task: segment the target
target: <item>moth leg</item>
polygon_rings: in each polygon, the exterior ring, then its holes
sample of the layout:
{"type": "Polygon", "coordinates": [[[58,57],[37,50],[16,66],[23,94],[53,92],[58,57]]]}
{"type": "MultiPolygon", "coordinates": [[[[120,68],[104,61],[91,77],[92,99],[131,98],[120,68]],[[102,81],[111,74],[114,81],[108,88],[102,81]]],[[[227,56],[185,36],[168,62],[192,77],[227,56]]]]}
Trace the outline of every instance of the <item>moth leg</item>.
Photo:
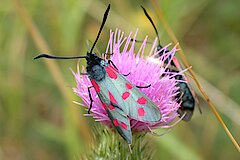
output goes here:
{"type": "MultiPolygon", "coordinates": [[[[117,71],[118,69],[111,60],[108,60],[108,63],[113,65],[113,66],[117,71]]],[[[128,74],[123,74],[121,75],[126,76],[130,75],[130,71],[128,74]]]]}
{"type": "Polygon", "coordinates": [[[135,86],[138,88],[148,88],[152,85],[150,84],[146,86],[135,86]]]}
{"type": "Polygon", "coordinates": [[[112,65],[113,65],[113,66],[117,71],[118,69],[115,64],[114,64],[112,60],[108,60],[108,63],[112,65]]]}
{"type": "Polygon", "coordinates": [[[93,86],[89,86],[91,87],[88,87],[88,92],[90,100],[90,106],[88,110],[88,113],[89,115],[92,107],[92,103],[93,101],[92,96],[90,90],[93,86]]]}
{"type": "Polygon", "coordinates": [[[130,71],[128,74],[123,74],[121,75],[126,76],[130,75],[130,71]]]}
{"type": "Polygon", "coordinates": [[[102,53],[105,55],[103,56],[108,55],[113,55],[113,53],[102,53]]]}
{"type": "Polygon", "coordinates": [[[88,73],[80,73],[80,75],[88,75],[88,73]]]}
{"type": "Polygon", "coordinates": [[[115,105],[115,104],[111,102],[111,105],[115,107],[124,112],[122,108],[121,108],[117,105],[115,105]]]}
{"type": "Polygon", "coordinates": [[[102,58],[107,59],[107,56],[110,56],[114,54],[112,53],[102,53],[102,58]]]}
{"type": "Polygon", "coordinates": [[[117,71],[118,69],[113,62],[114,61],[108,60],[108,63],[112,65],[113,65],[113,66],[117,71]]]}
{"type": "MultiPolygon", "coordinates": [[[[113,65],[113,66],[117,71],[118,69],[111,60],[108,60],[108,63],[113,65]]],[[[130,75],[130,71],[128,74],[123,74],[121,75],[126,76],[130,75]]]]}

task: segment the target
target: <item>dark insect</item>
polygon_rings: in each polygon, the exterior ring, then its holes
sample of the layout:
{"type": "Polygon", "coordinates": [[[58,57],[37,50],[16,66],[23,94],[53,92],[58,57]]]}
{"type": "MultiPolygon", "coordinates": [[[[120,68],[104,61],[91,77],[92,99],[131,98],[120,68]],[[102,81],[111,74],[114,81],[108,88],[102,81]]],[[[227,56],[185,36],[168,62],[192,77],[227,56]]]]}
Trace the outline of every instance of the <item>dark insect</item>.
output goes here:
{"type": "Polygon", "coordinates": [[[94,88],[98,96],[101,101],[103,106],[112,122],[113,126],[117,129],[118,132],[129,145],[132,143],[131,127],[129,118],[135,119],[139,121],[146,122],[157,122],[161,120],[161,114],[159,108],[141,91],[137,88],[144,88],[140,86],[136,86],[126,79],[124,75],[120,73],[116,67],[111,60],[107,61],[97,56],[93,49],[96,44],[107,18],[110,8],[110,4],[105,12],[101,26],[96,39],[90,51],[85,56],[67,57],[61,57],[42,54],[34,58],[35,59],[41,58],[62,59],[67,59],[84,58],[87,60],[87,64],[86,71],[87,69],[87,74],[93,86],[88,87],[88,91],[91,102],[88,112],[92,111],[91,110],[93,100],[90,92],[90,88],[94,88]]]}
{"type": "MultiPolygon", "coordinates": [[[[179,93],[176,97],[180,100],[177,102],[181,103],[181,107],[177,111],[181,118],[185,113],[185,115],[183,118],[184,121],[189,121],[191,118],[192,117],[195,105],[195,96],[194,92],[190,89],[187,78],[185,75],[176,75],[175,78],[176,79],[181,81],[179,83],[178,81],[179,93]],[[186,82],[181,82],[184,81],[186,82]]],[[[170,57],[163,63],[168,64],[170,60],[170,67],[166,71],[174,72],[178,73],[176,72],[182,71],[182,68],[176,57],[175,56],[172,59],[170,57]]],[[[147,12],[145,8],[141,6],[146,16],[151,23],[154,28],[155,31],[158,38],[158,43],[157,50],[159,51],[163,48],[160,43],[159,35],[155,25],[153,21],[147,12]]],[[[159,54],[158,56],[160,56],[164,54],[165,53],[169,52],[168,50],[164,51],[163,49],[159,54]]]]}

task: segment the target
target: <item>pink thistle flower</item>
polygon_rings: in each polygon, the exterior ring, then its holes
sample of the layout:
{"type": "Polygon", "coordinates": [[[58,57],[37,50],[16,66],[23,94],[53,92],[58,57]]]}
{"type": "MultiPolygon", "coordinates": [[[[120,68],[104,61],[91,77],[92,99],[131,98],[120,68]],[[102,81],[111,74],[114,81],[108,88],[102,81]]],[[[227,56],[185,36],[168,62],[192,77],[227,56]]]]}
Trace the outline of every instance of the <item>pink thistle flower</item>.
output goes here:
{"type": "MultiPolygon", "coordinates": [[[[170,123],[174,121],[178,116],[177,110],[180,108],[180,104],[176,102],[179,100],[175,98],[178,93],[177,80],[173,77],[177,74],[181,74],[182,73],[168,72],[164,72],[167,66],[163,67],[163,63],[168,57],[172,58],[176,51],[177,51],[176,46],[173,49],[159,57],[158,59],[154,58],[162,50],[158,51],[156,49],[157,39],[155,39],[147,59],[144,56],[144,52],[147,42],[147,36],[144,40],[136,55],[135,52],[135,42],[138,30],[137,30],[132,41],[132,32],[126,37],[124,37],[124,33],[117,29],[116,29],[115,33],[110,30],[110,36],[107,48],[105,52],[113,55],[110,58],[116,66],[121,74],[126,74],[130,73],[126,78],[134,84],[140,86],[145,86],[151,84],[151,87],[147,88],[142,88],[141,91],[143,92],[159,107],[162,117],[160,121],[155,123],[147,123],[138,121],[129,117],[132,130],[142,131],[143,130],[150,130],[156,128],[170,128],[170,123]]],[[[75,94],[82,98],[84,104],[76,103],[89,108],[90,104],[90,100],[88,92],[88,87],[92,85],[87,75],[81,75],[78,66],[78,70],[75,74],[73,71],[77,86],[73,90],[75,94]]],[[[106,111],[96,93],[94,89],[90,91],[94,102],[91,110],[92,114],[84,114],[87,116],[93,116],[95,119],[110,127],[113,127],[112,123],[108,116],[106,111]]],[[[161,49],[166,51],[169,44],[161,49]]],[[[81,72],[86,72],[83,65],[81,72]]]]}

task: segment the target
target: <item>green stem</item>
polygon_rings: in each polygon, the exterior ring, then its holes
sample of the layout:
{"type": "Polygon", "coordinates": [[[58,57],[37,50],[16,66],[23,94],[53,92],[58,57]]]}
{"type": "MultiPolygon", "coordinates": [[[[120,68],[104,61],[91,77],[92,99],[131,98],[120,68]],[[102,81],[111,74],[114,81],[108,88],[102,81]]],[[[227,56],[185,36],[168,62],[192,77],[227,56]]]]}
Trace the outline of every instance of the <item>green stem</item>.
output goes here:
{"type": "Polygon", "coordinates": [[[88,153],[81,158],[86,159],[123,159],[140,160],[138,159],[144,160],[148,160],[153,158],[153,150],[150,146],[145,133],[133,133],[133,141],[131,145],[132,151],[132,153],[130,152],[128,144],[126,143],[114,129],[110,129],[100,124],[99,124],[94,127],[93,131],[95,144],[94,145],[88,153]]]}

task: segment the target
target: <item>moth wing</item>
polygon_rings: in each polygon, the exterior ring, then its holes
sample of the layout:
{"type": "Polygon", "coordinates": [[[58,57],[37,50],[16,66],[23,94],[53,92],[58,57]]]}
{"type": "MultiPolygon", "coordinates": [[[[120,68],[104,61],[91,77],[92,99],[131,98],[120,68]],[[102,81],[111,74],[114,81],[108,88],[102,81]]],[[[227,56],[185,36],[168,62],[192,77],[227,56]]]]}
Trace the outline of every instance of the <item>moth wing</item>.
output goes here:
{"type": "Polygon", "coordinates": [[[114,127],[115,127],[118,132],[123,138],[123,139],[127,141],[128,144],[131,144],[132,142],[132,137],[130,123],[129,119],[122,109],[121,109],[117,106],[114,107],[114,110],[112,105],[107,107],[111,109],[108,109],[106,110],[108,114],[108,115],[112,122],[114,127]]]}
{"type": "Polygon", "coordinates": [[[133,86],[133,88],[129,91],[132,96],[128,99],[126,99],[126,104],[127,102],[129,106],[132,106],[129,109],[129,116],[140,121],[149,122],[157,122],[161,120],[161,115],[160,110],[150,98],[149,98],[141,91],[135,86],[133,86]]]}
{"type": "MultiPolygon", "coordinates": [[[[184,118],[182,119],[185,121],[189,121],[191,118],[193,114],[193,111],[195,107],[195,101],[199,102],[196,96],[194,91],[192,89],[189,83],[187,76],[184,74],[180,75],[177,75],[176,78],[178,80],[183,80],[187,82],[178,82],[179,90],[180,90],[179,97],[182,96],[181,99],[182,100],[181,104],[181,108],[179,108],[177,112],[180,114],[180,118],[181,117],[185,114],[184,118]]],[[[174,66],[178,69],[173,71],[177,72],[182,71],[183,69],[181,65],[175,56],[174,56],[172,60],[174,66]]],[[[200,112],[201,114],[201,110],[199,107],[200,112]]]]}
{"type": "Polygon", "coordinates": [[[118,73],[113,67],[107,65],[106,70],[108,72],[112,74],[106,74],[105,81],[105,86],[107,86],[112,95],[116,101],[119,108],[123,110],[130,117],[137,120],[145,122],[156,122],[160,121],[161,117],[161,114],[159,109],[154,103],[151,99],[150,99],[140,90],[134,85],[126,79],[123,75],[118,73]]]}
{"type": "Polygon", "coordinates": [[[111,93],[115,90],[116,90],[116,87],[111,85],[113,84],[110,82],[108,77],[106,77],[106,78],[100,81],[91,80],[91,82],[95,89],[108,115],[113,125],[121,136],[122,136],[124,140],[126,140],[128,144],[131,144],[132,140],[131,129],[129,119],[125,111],[117,104],[115,99],[111,93]]]}

